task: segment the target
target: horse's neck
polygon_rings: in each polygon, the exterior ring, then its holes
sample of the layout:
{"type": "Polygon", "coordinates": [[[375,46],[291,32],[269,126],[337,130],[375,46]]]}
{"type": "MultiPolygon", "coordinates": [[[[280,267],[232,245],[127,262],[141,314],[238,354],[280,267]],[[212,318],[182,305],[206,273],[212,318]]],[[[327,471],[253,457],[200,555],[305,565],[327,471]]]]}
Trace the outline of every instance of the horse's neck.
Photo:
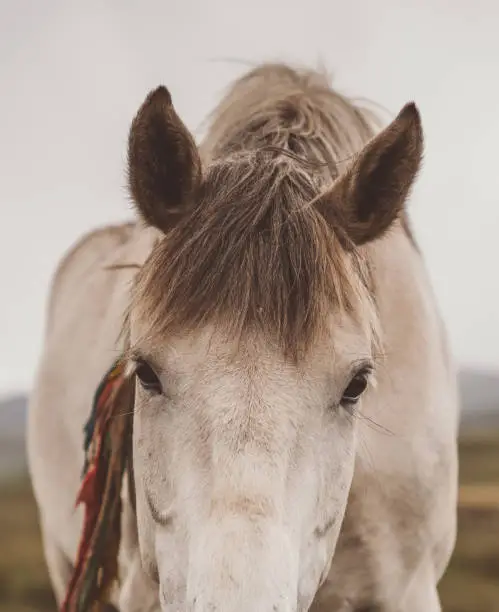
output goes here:
{"type": "Polygon", "coordinates": [[[389,318],[398,318],[405,319],[413,307],[418,310],[421,308],[421,301],[426,301],[426,296],[431,295],[431,290],[423,260],[402,222],[398,222],[384,237],[369,244],[365,247],[371,260],[377,301],[382,311],[380,316],[384,315],[384,310],[390,308],[389,318]],[[392,304],[395,310],[391,311],[392,304]]]}
{"type": "Polygon", "coordinates": [[[105,263],[106,267],[127,268],[141,267],[149,256],[155,243],[161,239],[162,235],[158,230],[152,227],[145,227],[142,223],[137,222],[130,238],[125,244],[121,245],[105,263]]]}
{"type": "Polygon", "coordinates": [[[373,265],[374,282],[383,336],[383,349],[387,359],[396,354],[394,367],[404,367],[417,378],[419,369],[425,369],[431,362],[435,368],[444,372],[453,366],[448,345],[447,334],[441,320],[438,306],[424,260],[403,222],[400,222],[383,238],[368,245],[369,255],[373,265]]]}

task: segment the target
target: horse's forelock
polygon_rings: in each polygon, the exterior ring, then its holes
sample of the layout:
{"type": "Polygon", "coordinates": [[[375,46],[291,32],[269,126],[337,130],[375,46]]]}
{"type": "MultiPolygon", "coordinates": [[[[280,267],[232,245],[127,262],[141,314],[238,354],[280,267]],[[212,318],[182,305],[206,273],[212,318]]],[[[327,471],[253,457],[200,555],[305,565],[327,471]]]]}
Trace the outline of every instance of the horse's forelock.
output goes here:
{"type": "Polygon", "coordinates": [[[354,153],[372,134],[367,118],[348,101],[329,89],[319,78],[301,77],[288,69],[282,74],[261,68],[239,82],[221,105],[207,141],[212,143],[204,161],[208,161],[198,202],[193,211],[158,244],[137,279],[133,305],[148,322],[152,335],[195,328],[209,322],[217,323],[233,335],[250,330],[261,330],[274,336],[285,352],[296,357],[305,352],[322,331],[333,306],[354,313],[366,312],[374,329],[376,316],[365,256],[361,251],[344,252],[337,235],[311,203],[338,176],[337,164],[354,153]]]}

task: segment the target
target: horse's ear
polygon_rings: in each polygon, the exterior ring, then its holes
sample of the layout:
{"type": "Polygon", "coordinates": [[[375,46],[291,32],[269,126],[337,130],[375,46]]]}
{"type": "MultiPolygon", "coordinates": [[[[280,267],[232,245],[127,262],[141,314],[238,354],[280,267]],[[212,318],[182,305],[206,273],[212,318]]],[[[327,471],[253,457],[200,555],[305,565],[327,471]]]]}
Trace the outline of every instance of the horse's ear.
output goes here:
{"type": "Polygon", "coordinates": [[[388,229],[403,210],[406,199],[419,170],[421,164],[423,149],[423,134],[420,116],[415,103],[406,104],[397,117],[382,131],[366,145],[362,151],[358,154],[344,174],[339,177],[330,190],[319,199],[317,206],[325,218],[343,234],[348,238],[345,242],[361,245],[379,237],[388,229]]]}
{"type": "Polygon", "coordinates": [[[156,227],[164,232],[171,228],[194,202],[201,180],[201,162],[197,147],[193,138],[174,110],[170,94],[166,87],[160,86],[149,94],[139,110],[132,123],[129,135],[128,150],[128,180],[130,194],[141,216],[148,224],[156,227]]]}

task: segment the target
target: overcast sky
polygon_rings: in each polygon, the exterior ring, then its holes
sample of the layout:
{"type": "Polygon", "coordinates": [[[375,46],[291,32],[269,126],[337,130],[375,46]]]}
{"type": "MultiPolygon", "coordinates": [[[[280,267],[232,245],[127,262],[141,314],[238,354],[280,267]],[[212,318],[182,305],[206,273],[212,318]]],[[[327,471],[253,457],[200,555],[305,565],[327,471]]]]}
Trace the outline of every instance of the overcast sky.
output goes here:
{"type": "Polygon", "coordinates": [[[499,5],[493,0],[338,0],[157,0],[72,1],[0,0],[0,280],[0,394],[30,387],[40,352],[48,284],[61,254],[80,234],[97,225],[127,219],[132,215],[125,195],[124,158],[129,123],[148,91],[162,82],[170,88],[176,107],[188,126],[196,132],[231,80],[247,68],[237,61],[284,60],[315,66],[321,61],[333,72],[335,86],[348,95],[370,98],[394,115],[409,100],[414,99],[421,109],[426,136],[426,161],[411,203],[411,215],[450,334],[453,350],[461,364],[499,368],[499,82],[499,5]]]}

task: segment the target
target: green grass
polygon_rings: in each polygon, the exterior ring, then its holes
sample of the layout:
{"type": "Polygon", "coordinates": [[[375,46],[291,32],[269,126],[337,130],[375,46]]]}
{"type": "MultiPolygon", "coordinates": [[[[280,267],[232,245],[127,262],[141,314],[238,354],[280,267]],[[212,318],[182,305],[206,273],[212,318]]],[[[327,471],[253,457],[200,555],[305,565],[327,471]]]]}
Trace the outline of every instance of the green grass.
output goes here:
{"type": "MultiPolygon", "coordinates": [[[[0,487],[0,612],[55,612],[55,606],[44,563],[36,510],[29,483],[25,479],[0,487]]],[[[499,511],[472,509],[462,509],[459,513],[458,538],[454,555],[449,568],[440,585],[440,590],[444,612],[499,612],[499,511]]],[[[499,483],[499,432],[486,432],[466,436],[460,443],[460,464],[461,482],[466,484],[481,483],[499,483]]]]}
{"type": "Polygon", "coordinates": [[[56,608],[44,562],[36,508],[29,482],[25,479],[2,486],[0,493],[0,612],[53,612],[56,608]]]}
{"type": "Polygon", "coordinates": [[[499,486],[499,431],[484,431],[471,433],[462,438],[460,445],[460,481],[465,484],[492,483],[497,483],[499,486]]]}
{"type": "MultiPolygon", "coordinates": [[[[467,509],[459,512],[458,537],[453,557],[449,568],[440,585],[440,590],[444,612],[499,612],[499,512],[467,509]]],[[[496,459],[499,461],[499,452],[496,459]]]]}

